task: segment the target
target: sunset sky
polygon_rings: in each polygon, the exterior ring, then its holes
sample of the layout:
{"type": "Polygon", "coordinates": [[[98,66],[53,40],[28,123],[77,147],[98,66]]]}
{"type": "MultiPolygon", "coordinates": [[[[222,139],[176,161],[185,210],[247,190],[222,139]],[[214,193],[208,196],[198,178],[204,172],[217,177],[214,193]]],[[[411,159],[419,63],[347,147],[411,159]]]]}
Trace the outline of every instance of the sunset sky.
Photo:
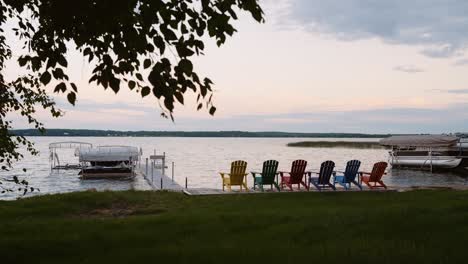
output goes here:
{"type": "MultiPolygon", "coordinates": [[[[123,88],[117,96],[110,89],[105,91],[88,84],[91,68],[76,51],[69,56],[71,77],[79,86],[78,102],[75,108],[67,104],[64,97],[56,96],[59,105],[67,112],[61,119],[50,118],[44,113],[39,114],[48,128],[73,128],[137,130],[219,130],[322,132],[404,133],[468,132],[468,57],[466,51],[468,40],[468,0],[393,0],[389,1],[337,0],[262,0],[261,4],[266,14],[266,23],[258,24],[247,14],[241,16],[236,25],[238,33],[219,49],[210,40],[204,56],[196,59],[196,70],[202,75],[210,77],[215,83],[214,101],[218,111],[213,118],[206,111],[195,111],[195,96],[189,95],[187,106],[176,106],[175,123],[159,117],[160,110],[154,98],[141,99],[140,95],[123,88]]],[[[10,62],[6,76],[13,76],[18,70],[14,62],[10,62]]],[[[16,122],[16,128],[27,128],[23,122],[16,122]]]]}

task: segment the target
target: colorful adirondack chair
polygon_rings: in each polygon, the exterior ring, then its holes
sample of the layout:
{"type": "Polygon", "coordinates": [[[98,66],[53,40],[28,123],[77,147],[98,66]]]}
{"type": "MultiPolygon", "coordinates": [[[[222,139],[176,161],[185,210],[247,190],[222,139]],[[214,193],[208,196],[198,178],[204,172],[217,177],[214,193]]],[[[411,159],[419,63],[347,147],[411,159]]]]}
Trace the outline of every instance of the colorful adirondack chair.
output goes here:
{"type": "Polygon", "coordinates": [[[308,172],[309,174],[309,188],[311,183],[320,191],[323,189],[330,188],[334,190],[336,190],[335,186],[331,183],[330,184],[330,179],[334,172],[335,163],[334,162],[329,160],[330,161],[326,161],[321,164],[320,172],[308,172]],[[314,177],[310,176],[317,173],[318,177],[314,177]]]}
{"type": "Polygon", "coordinates": [[[292,191],[293,190],[292,186],[293,184],[297,184],[299,190],[301,185],[301,184],[308,190],[309,190],[309,186],[305,183],[305,170],[307,165],[307,161],[303,160],[295,160],[292,164],[291,171],[289,172],[284,172],[280,171],[281,181],[281,189],[284,189],[285,186],[290,187],[288,188],[292,191]]]}
{"type": "Polygon", "coordinates": [[[361,163],[359,160],[350,160],[352,161],[348,161],[344,172],[339,172],[344,174],[343,175],[335,176],[334,179],[334,185],[336,186],[337,183],[344,187],[347,190],[351,188],[351,183],[352,183],[359,187],[360,190],[362,190],[362,186],[356,181],[356,177],[358,176],[361,163]]]}
{"type": "Polygon", "coordinates": [[[276,187],[278,191],[280,191],[280,187],[279,187],[276,179],[278,174],[277,170],[279,162],[275,160],[268,160],[263,163],[263,168],[261,173],[259,172],[251,172],[254,179],[254,190],[258,184],[261,191],[264,191],[263,186],[264,185],[270,185],[273,190],[273,186],[275,186],[276,187]]]}
{"type": "Polygon", "coordinates": [[[371,173],[365,172],[360,172],[361,176],[361,181],[365,183],[370,189],[383,188],[387,189],[387,187],[383,182],[381,179],[384,174],[386,174],[385,171],[388,165],[387,162],[379,162],[374,164],[373,168],[371,173]],[[364,176],[367,175],[369,176],[364,176]]]}
{"type": "Polygon", "coordinates": [[[240,160],[231,163],[231,168],[230,173],[219,172],[221,176],[223,185],[222,188],[224,192],[226,186],[230,192],[231,190],[231,186],[240,186],[240,189],[242,192],[243,186],[247,192],[248,191],[247,182],[247,177],[245,177],[249,174],[247,172],[246,174],[247,162],[240,160]]]}

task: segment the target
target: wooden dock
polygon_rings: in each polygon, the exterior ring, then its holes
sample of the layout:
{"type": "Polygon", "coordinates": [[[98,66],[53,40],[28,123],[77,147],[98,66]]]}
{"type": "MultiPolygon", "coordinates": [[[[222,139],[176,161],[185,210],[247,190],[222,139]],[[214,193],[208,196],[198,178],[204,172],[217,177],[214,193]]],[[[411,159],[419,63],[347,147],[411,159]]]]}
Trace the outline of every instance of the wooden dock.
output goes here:
{"type": "Polygon", "coordinates": [[[157,168],[148,168],[148,172],[146,171],[146,167],[142,167],[141,166],[137,167],[137,173],[143,176],[143,177],[153,190],[161,190],[178,191],[182,191],[184,188],[171,178],[166,175],[162,173],[162,171],[157,168]]]}

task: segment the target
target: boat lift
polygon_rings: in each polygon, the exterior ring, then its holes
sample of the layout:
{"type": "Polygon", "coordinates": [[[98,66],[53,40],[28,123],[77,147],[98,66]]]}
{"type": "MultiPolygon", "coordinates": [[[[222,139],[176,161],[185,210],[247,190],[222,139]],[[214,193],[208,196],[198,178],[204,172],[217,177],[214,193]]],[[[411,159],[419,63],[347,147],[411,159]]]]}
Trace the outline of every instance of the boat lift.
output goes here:
{"type": "Polygon", "coordinates": [[[78,169],[82,169],[82,165],[78,161],[76,164],[64,163],[66,164],[61,163],[58,154],[58,149],[74,149],[74,157],[78,157],[80,149],[88,149],[92,148],[92,144],[84,142],[79,142],[69,141],[67,142],[55,142],[49,144],[49,161],[51,165],[51,170],[61,170],[78,169]]]}

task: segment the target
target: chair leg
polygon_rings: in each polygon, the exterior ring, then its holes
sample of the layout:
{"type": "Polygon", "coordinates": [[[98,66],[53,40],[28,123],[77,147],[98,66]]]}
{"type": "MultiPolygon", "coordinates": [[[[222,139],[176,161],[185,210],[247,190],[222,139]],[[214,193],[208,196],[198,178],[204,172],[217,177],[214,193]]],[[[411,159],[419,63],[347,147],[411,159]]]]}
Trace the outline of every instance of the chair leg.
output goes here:
{"type": "Polygon", "coordinates": [[[241,184],[243,185],[247,193],[249,191],[246,183],[241,184]]]}
{"type": "Polygon", "coordinates": [[[317,190],[321,191],[321,187],[317,184],[313,182],[312,183],[315,187],[317,190]]]}
{"type": "Polygon", "coordinates": [[[307,183],[302,182],[299,184],[302,184],[307,190],[308,191],[309,191],[309,187],[305,184],[307,183]]]}
{"type": "Polygon", "coordinates": [[[387,186],[382,182],[384,181],[379,181],[379,182],[383,188],[384,187],[386,190],[387,188],[387,186]]]}
{"type": "Polygon", "coordinates": [[[362,185],[355,181],[352,182],[357,186],[358,186],[358,187],[362,192],[363,188],[362,190],[362,185]]]}
{"type": "Polygon", "coordinates": [[[279,192],[281,191],[280,186],[276,183],[274,183],[274,184],[276,188],[279,192]]]}

